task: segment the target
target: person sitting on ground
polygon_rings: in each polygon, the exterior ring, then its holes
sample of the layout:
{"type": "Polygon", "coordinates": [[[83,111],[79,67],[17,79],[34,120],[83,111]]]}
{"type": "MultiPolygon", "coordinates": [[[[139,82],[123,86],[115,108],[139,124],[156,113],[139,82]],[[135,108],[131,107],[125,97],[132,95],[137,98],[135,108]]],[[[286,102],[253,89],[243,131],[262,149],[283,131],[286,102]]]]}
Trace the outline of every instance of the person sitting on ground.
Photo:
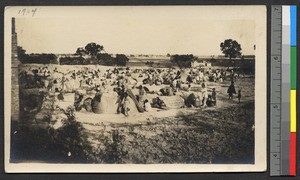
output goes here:
{"type": "Polygon", "coordinates": [[[208,95],[207,102],[207,106],[210,107],[215,106],[213,104],[212,95],[208,95]]]}
{"type": "Polygon", "coordinates": [[[174,91],[173,86],[171,83],[170,87],[166,88],[166,95],[169,96],[175,95],[173,91],[174,91]]]}
{"type": "Polygon", "coordinates": [[[158,78],[156,78],[154,82],[155,85],[161,85],[162,83],[162,81],[158,78]]]}
{"type": "Polygon", "coordinates": [[[83,99],[83,95],[79,93],[76,91],[75,94],[74,106],[76,111],[80,111],[82,108],[82,103],[81,103],[83,99]]]}
{"type": "Polygon", "coordinates": [[[162,88],[158,91],[160,92],[159,95],[163,96],[167,96],[167,92],[165,88],[162,88]]]}
{"type": "Polygon", "coordinates": [[[57,96],[57,99],[60,101],[64,101],[64,96],[62,91],[61,90],[57,96]]]}
{"type": "Polygon", "coordinates": [[[148,87],[144,86],[143,88],[147,94],[154,94],[155,92],[154,91],[150,91],[148,87]]]}
{"type": "Polygon", "coordinates": [[[100,89],[100,90],[102,94],[107,92],[108,90],[106,86],[105,82],[102,82],[100,89]]]}
{"type": "Polygon", "coordinates": [[[188,87],[186,91],[189,92],[191,91],[191,84],[188,84],[188,87]]]}
{"type": "Polygon", "coordinates": [[[193,93],[189,94],[185,99],[184,97],[184,102],[186,107],[195,107],[196,105],[197,98],[195,94],[193,93]]]}
{"type": "Polygon", "coordinates": [[[147,98],[144,102],[144,108],[146,112],[151,112],[152,110],[152,108],[150,103],[147,98]]]}
{"type": "Polygon", "coordinates": [[[215,88],[211,89],[213,90],[211,95],[208,95],[207,104],[208,107],[211,107],[216,106],[216,95],[215,88]]]}
{"type": "Polygon", "coordinates": [[[163,100],[162,100],[158,97],[154,99],[153,98],[153,102],[152,107],[162,109],[167,109],[167,107],[163,100]]]}
{"type": "Polygon", "coordinates": [[[190,92],[191,90],[191,84],[187,84],[189,85],[186,87],[182,87],[182,91],[183,90],[187,92],[190,92]]]}
{"type": "Polygon", "coordinates": [[[92,100],[91,104],[91,108],[85,109],[89,112],[93,111],[94,113],[99,114],[101,112],[100,105],[99,105],[101,101],[102,93],[100,90],[99,86],[97,89],[96,87],[96,93],[93,99],[92,100]]]}
{"type": "Polygon", "coordinates": [[[145,84],[150,84],[150,82],[149,78],[147,78],[142,81],[144,85],[145,84]]]}
{"type": "Polygon", "coordinates": [[[234,83],[235,82],[231,81],[231,84],[228,88],[227,92],[229,96],[229,99],[233,99],[233,94],[236,94],[235,85],[234,87],[234,83]]]}
{"type": "Polygon", "coordinates": [[[189,74],[187,78],[186,77],[186,81],[189,83],[192,83],[193,81],[191,75],[189,74]]]}

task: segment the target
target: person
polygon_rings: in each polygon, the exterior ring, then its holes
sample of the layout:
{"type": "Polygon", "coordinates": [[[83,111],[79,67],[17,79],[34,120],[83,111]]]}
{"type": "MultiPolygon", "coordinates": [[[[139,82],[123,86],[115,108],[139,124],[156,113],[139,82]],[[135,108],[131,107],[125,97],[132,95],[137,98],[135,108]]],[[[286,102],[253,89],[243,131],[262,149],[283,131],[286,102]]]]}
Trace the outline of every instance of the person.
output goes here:
{"type": "Polygon", "coordinates": [[[117,109],[117,114],[123,113],[126,116],[128,116],[128,111],[127,106],[129,102],[128,99],[128,94],[124,85],[122,85],[120,90],[118,92],[118,98],[116,103],[118,104],[117,109]]]}
{"type": "Polygon", "coordinates": [[[193,81],[191,75],[189,74],[187,78],[186,77],[186,81],[189,83],[192,83],[193,81]]]}
{"type": "Polygon", "coordinates": [[[236,94],[235,85],[234,87],[234,83],[235,82],[231,81],[231,84],[228,88],[227,92],[229,96],[229,99],[232,99],[233,98],[233,94],[236,94]]]}
{"type": "Polygon", "coordinates": [[[121,112],[122,105],[122,101],[124,94],[122,86],[121,87],[117,87],[116,89],[118,96],[116,103],[117,105],[118,103],[117,110],[117,114],[120,114],[121,112]]]}
{"type": "Polygon", "coordinates": [[[223,82],[223,78],[224,77],[220,76],[219,81],[221,84],[223,82]]]}
{"type": "Polygon", "coordinates": [[[192,91],[191,90],[191,84],[188,84],[188,86],[186,90],[188,92],[192,91]]]}
{"type": "Polygon", "coordinates": [[[83,99],[83,95],[76,91],[75,94],[74,106],[76,111],[80,111],[82,108],[82,104],[81,103],[83,99]]]}
{"type": "Polygon", "coordinates": [[[207,89],[205,83],[202,83],[201,87],[202,86],[201,92],[202,94],[202,105],[200,105],[206,107],[207,103],[208,94],[207,89]]]}
{"type": "Polygon", "coordinates": [[[62,91],[61,90],[57,96],[57,99],[60,101],[64,101],[64,96],[62,91]]]}
{"type": "MultiPolygon", "coordinates": [[[[172,87],[168,88],[166,88],[166,96],[170,96],[174,95],[172,91],[172,87]]],[[[172,86],[172,85],[171,84],[171,86],[172,86]]]]}
{"type": "Polygon", "coordinates": [[[147,98],[144,102],[144,108],[146,112],[151,112],[152,110],[152,108],[150,103],[147,98]]]}
{"type": "Polygon", "coordinates": [[[129,116],[128,110],[129,112],[130,109],[128,107],[129,104],[128,93],[126,92],[125,91],[123,100],[122,105],[122,111],[123,113],[126,117],[129,116]]]}
{"type": "Polygon", "coordinates": [[[215,106],[213,104],[212,95],[208,95],[207,102],[207,106],[210,107],[215,106]]]}
{"type": "Polygon", "coordinates": [[[216,88],[213,88],[213,90],[211,94],[211,97],[213,101],[215,101],[216,104],[217,102],[217,97],[216,88]]]}
{"type": "Polygon", "coordinates": [[[87,108],[87,111],[90,112],[91,110],[95,113],[97,114],[101,114],[101,109],[100,105],[101,99],[102,94],[99,89],[96,89],[96,93],[93,99],[92,98],[92,103],[91,108],[87,108]]]}
{"type": "Polygon", "coordinates": [[[63,91],[65,91],[65,86],[66,78],[64,72],[61,80],[61,88],[59,88],[63,91]]]}
{"type": "Polygon", "coordinates": [[[240,104],[241,96],[241,90],[238,90],[238,101],[240,104]]]}
{"type": "Polygon", "coordinates": [[[162,100],[158,97],[154,99],[153,100],[153,107],[161,109],[167,109],[166,105],[163,100],[162,100]]]}
{"type": "Polygon", "coordinates": [[[212,94],[210,95],[208,95],[207,104],[208,107],[212,107],[216,105],[216,95],[215,88],[212,89],[212,94]]]}
{"type": "Polygon", "coordinates": [[[100,91],[102,94],[107,92],[107,88],[105,82],[102,82],[100,89],[100,91]]]}
{"type": "Polygon", "coordinates": [[[234,81],[235,74],[233,68],[231,71],[230,77],[231,81],[234,81]]]}
{"type": "Polygon", "coordinates": [[[163,96],[167,96],[167,92],[165,88],[162,88],[160,89],[158,94],[163,96]]]}
{"type": "Polygon", "coordinates": [[[144,97],[146,93],[142,85],[140,85],[139,88],[139,90],[138,100],[141,104],[144,100],[144,97]]]}
{"type": "Polygon", "coordinates": [[[178,79],[176,82],[176,92],[178,92],[181,88],[181,83],[178,79]]]}

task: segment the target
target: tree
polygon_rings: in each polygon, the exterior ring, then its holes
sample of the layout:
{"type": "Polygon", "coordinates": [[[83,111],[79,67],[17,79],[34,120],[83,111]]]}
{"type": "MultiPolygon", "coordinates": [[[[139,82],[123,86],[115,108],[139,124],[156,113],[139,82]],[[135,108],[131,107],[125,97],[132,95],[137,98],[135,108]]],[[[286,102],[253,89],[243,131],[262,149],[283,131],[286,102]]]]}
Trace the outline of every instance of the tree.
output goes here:
{"type": "Polygon", "coordinates": [[[24,64],[29,64],[33,63],[38,64],[56,64],[58,63],[57,58],[58,57],[54,54],[48,54],[44,53],[40,54],[26,54],[26,49],[25,51],[22,47],[18,46],[17,49],[18,56],[21,63],[22,62],[24,64]]]}
{"type": "Polygon", "coordinates": [[[170,59],[172,63],[176,63],[179,68],[190,68],[193,61],[195,61],[197,58],[193,55],[192,54],[188,55],[182,55],[174,54],[176,55],[172,55],[170,59]]]}
{"type": "Polygon", "coordinates": [[[104,47],[101,45],[94,43],[90,43],[86,45],[85,48],[85,52],[90,55],[94,57],[99,53],[99,52],[104,51],[104,47]]]}
{"type": "Polygon", "coordinates": [[[97,54],[97,60],[98,60],[103,64],[108,66],[112,66],[115,65],[115,60],[110,54],[106,53],[101,53],[97,54]]]}
{"type": "Polygon", "coordinates": [[[116,54],[115,62],[117,66],[126,66],[126,65],[129,60],[126,55],[122,54],[116,54]]]}
{"type": "Polygon", "coordinates": [[[60,65],[83,65],[87,62],[86,61],[83,57],[79,56],[81,57],[71,57],[67,56],[65,57],[61,57],[60,60],[60,65]]]}
{"type": "Polygon", "coordinates": [[[229,59],[236,58],[236,57],[240,57],[241,55],[241,50],[242,50],[241,46],[237,41],[230,39],[226,39],[225,41],[220,44],[220,46],[222,53],[226,56],[224,57],[229,57],[229,59]]]}
{"type": "Polygon", "coordinates": [[[79,49],[78,47],[75,54],[77,55],[81,55],[79,56],[81,57],[87,53],[83,47],[79,47],[79,49]]]}

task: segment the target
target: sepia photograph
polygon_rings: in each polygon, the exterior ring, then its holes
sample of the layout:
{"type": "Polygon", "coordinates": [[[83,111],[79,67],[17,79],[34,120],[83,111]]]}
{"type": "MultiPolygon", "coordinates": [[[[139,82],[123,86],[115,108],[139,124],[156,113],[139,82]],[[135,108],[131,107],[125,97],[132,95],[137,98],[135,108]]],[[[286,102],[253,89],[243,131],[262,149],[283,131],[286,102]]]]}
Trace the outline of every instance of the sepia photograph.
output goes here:
{"type": "Polygon", "coordinates": [[[6,172],[203,172],[266,171],[266,8],[262,6],[135,6],[55,7],[6,7],[5,12],[5,166],[6,172]]]}

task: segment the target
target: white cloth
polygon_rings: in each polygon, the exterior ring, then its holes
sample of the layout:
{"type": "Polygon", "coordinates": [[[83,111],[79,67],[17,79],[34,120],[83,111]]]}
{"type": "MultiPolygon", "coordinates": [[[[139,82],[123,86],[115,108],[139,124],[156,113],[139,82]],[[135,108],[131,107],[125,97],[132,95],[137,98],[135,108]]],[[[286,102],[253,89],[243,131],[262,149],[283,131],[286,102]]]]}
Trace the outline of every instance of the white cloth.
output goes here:
{"type": "Polygon", "coordinates": [[[153,110],[150,103],[148,102],[146,103],[145,104],[145,111],[147,112],[151,112],[153,110]]]}

